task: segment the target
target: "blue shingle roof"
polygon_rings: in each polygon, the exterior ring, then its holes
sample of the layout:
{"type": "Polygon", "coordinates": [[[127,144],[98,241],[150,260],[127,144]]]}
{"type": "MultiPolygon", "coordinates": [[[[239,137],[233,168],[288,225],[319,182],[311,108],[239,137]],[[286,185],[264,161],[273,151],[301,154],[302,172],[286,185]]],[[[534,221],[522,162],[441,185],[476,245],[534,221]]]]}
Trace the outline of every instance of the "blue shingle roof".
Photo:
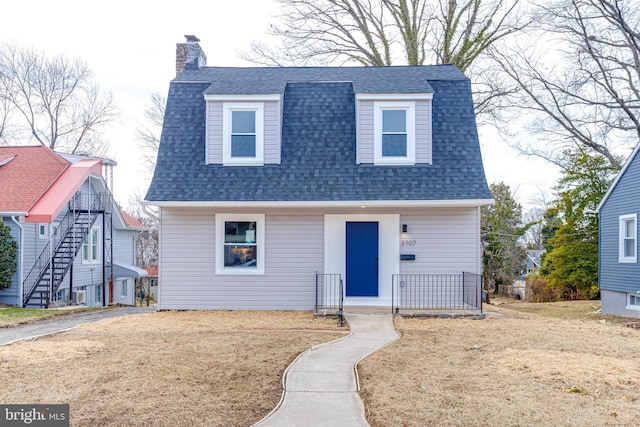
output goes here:
{"type": "Polygon", "coordinates": [[[184,71],[171,83],[156,170],[145,200],[156,201],[343,201],[492,199],[486,181],[481,158],[469,81],[453,66],[429,67],[386,67],[285,69],[273,68],[208,68],[184,71]],[[433,165],[378,166],[356,163],[356,134],[355,93],[433,93],[433,165]],[[283,114],[281,164],[260,166],[205,165],[205,108],[204,93],[239,94],[279,93],[276,88],[283,93],[283,114]]]}

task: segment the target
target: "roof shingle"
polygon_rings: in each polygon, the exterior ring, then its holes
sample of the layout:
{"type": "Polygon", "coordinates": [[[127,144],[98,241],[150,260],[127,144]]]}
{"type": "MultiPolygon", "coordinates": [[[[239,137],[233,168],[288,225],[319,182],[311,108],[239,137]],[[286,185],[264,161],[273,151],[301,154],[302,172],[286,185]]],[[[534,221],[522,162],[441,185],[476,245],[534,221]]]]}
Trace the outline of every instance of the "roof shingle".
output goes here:
{"type": "Polygon", "coordinates": [[[292,76],[305,74],[310,80],[324,69],[287,69],[253,68],[234,76],[232,69],[208,68],[185,71],[171,83],[157,165],[146,200],[155,201],[316,201],[445,200],[491,199],[483,168],[478,139],[469,80],[453,66],[431,67],[372,67],[329,69],[325,81],[275,81],[275,75],[292,76]],[[281,164],[258,167],[205,164],[205,120],[206,106],[203,95],[214,90],[220,93],[269,93],[277,87],[283,90],[283,110],[281,164]],[[364,87],[371,93],[434,93],[432,110],[433,164],[385,166],[356,163],[356,133],[355,94],[364,87]],[[267,83],[260,87],[259,77],[263,73],[267,83]],[[369,79],[365,85],[360,77],[366,74],[369,79]],[[269,88],[260,92],[258,87],[269,88]]]}
{"type": "Polygon", "coordinates": [[[0,166],[0,212],[27,212],[40,198],[70,165],[70,163],[50,149],[43,146],[9,146],[0,148],[0,161],[16,156],[12,160],[0,166]]]}

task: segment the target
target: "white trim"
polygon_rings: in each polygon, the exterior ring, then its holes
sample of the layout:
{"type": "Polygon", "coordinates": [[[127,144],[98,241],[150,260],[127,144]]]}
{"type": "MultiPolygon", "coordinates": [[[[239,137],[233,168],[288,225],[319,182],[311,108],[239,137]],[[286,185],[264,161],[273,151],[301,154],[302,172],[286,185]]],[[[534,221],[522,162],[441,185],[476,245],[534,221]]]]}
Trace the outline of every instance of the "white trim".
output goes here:
{"type": "Polygon", "coordinates": [[[238,166],[260,166],[264,165],[264,103],[234,102],[223,102],[223,139],[222,143],[223,165],[238,166]],[[255,112],[255,157],[231,157],[231,142],[232,114],[233,111],[251,111],[255,112]]]}
{"type": "Polygon", "coordinates": [[[49,238],[49,231],[48,233],[49,228],[49,224],[47,223],[37,223],[37,233],[38,239],[43,240],[48,240],[49,238]],[[42,231],[41,233],[41,229],[42,227],[42,231]]]}
{"type": "Polygon", "coordinates": [[[633,310],[640,311],[640,304],[636,305],[631,305],[630,302],[630,297],[633,296],[637,299],[636,300],[640,299],[640,289],[638,292],[634,293],[627,293],[626,296],[626,306],[625,308],[629,310],[633,310]]]}
{"type": "Polygon", "coordinates": [[[4,211],[6,212],[0,212],[0,217],[11,217],[13,216],[18,217],[22,216],[24,217],[28,216],[28,212],[21,212],[15,211],[17,212],[8,211],[4,211]]]}
{"type": "Polygon", "coordinates": [[[391,304],[392,290],[392,276],[399,273],[400,267],[400,214],[325,214],[324,219],[324,273],[331,274],[339,273],[345,281],[344,291],[346,296],[346,222],[378,222],[379,226],[378,254],[379,262],[379,282],[378,297],[345,297],[344,305],[382,305],[386,306],[391,304]]]}
{"type": "Polygon", "coordinates": [[[215,243],[215,275],[265,275],[265,214],[215,214],[215,228],[216,232],[215,243]],[[256,269],[224,268],[224,251],[225,221],[245,221],[256,222],[256,236],[257,256],[256,269]]]}
{"type": "Polygon", "coordinates": [[[374,165],[415,165],[416,161],[416,145],[415,136],[416,130],[415,105],[415,101],[382,101],[374,103],[374,165]],[[384,110],[404,110],[406,113],[406,133],[407,139],[406,144],[406,156],[398,156],[394,157],[382,155],[382,133],[383,119],[382,115],[384,110]]]}
{"type": "Polygon", "coordinates": [[[495,204],[494,199],[461,199],[457,200],[358,200],[336,201],[316,201],[312,200],[300,201],[160,201],[148,200],[143,203],[150,205],[161,207],[213,207],[258,208],[294,208],[347,208],[358,207],[363,208],[388,207],[474,207],[495,204]]]}
{"type": "Polygon", "coordinates": [[[619,215],[619,254],[618,263],[637,263],[638,241],[638,229],[637,214],[633,214],[619,215]],[[633,238],[635,243],[634,254],[633,256],[624,256],[624,245],[626,237],[625,234],[625,229],[624,225],[630,220],[634,220],[634,234],[633,238]]]}
{"type": "Polygon", "coordinates": [[[234,95],[230,94],[226,95],[220,94],[205,94],[203,98],[207,101],[228,101],[235,102],[233,101],[248,102],[255,102],[260,101],[264,102],[269,101],[281,101],[281,94],[271,94],[249,95],[234,95]]]}
{"type": "Polygon", "coordinates": [[[633,160],[640,151],[640,142],[632,152],[632,153],[627,160],[617,175],[615,179],[602,199],[596,208],[595,212],[599,213],[603,206],[626,171],[631,164],[633,160]]]}
{"type": "Polygon", "coordinates": [[[95,226],[90,229],[88,234],[83,242],[81,246],[81,254],[80,256],[82,265],[95,265],[101,263],[102,251],[102,242],[101,227],[95,226]],[[92,251],[92,246],[91,238],[94,230],[97,231],[96,254],[96,260],[91,259],[92,251]],[[85,242],[88,246],[88,253],[89,259],[84,259],[84,248],[85,242]]]}
{"type": "Polygon", "coordinates": [[[356,100],[373,100],[388,101],[395,100],[400,101],[423,100],[433,100],[433,93],[406,93],[384,94],[364,94],[356,94],[356,100]]]}

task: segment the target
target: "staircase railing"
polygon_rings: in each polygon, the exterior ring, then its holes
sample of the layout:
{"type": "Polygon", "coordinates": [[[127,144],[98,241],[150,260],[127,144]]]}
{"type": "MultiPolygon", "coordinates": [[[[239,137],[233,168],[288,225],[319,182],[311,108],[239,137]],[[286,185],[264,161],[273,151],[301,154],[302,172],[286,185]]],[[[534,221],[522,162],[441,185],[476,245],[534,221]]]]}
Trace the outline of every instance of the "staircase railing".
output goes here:
{"type": "MultiPolygon", "coordinates": [[[[99,214],[110,209],[111,194],[103,193],[92,195],[76,193],[69,202],[69,209],[54,232],[51,238],[38,257],[23,282],[23,306],[27,303],[45,274],[50,270],[53,276],[53,258],[66,253],[75,257],[99,214]],[[74,238],[74,248],[60,247],[69,232],[75,233],[79,231],[74,238]],[[75,223],[82,214],[88,214],[87,226],[78,228],[75,223]]],[[[61,274],[58,284],[50,283],[51,291],[55,292],[69,268],[61,274]]]]}

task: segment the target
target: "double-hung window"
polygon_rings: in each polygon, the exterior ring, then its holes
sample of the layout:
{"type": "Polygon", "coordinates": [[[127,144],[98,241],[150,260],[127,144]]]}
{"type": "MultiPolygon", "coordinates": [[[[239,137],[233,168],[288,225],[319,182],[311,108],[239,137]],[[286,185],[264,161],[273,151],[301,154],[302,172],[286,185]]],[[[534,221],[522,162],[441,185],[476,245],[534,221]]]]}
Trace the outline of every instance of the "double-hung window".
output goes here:
{"type": "Polygon", "coordinates": [[[89,233],[82,245],[82,259],[83,263],[100,263],[100,228],[92,228],[89,233]]]}
{"type": "Polygon", "coordinates": [[[392,101],[380,101],[374,103],[374,163],[395,165],[404,164],[415,164],[415,102],[409,101],[404,102],[392,101]]]}
{"type": "Polygon", "coordinates": [[[262,165],[264,161],[264,103],[225,102],[223,105],[223,163],[226,165],[262,165]]]}
{"type": "Polygon", "coordinates": [[[258,214],[216,214],[216,274],[264,274],[265,216],[258,214]]]}
{"type": "Polygon", "coordinates": [[[628,215],[623,215],[619,217],[619,262],[624,263],[637,263],[637,214],[630,214],[628,215]]]}

